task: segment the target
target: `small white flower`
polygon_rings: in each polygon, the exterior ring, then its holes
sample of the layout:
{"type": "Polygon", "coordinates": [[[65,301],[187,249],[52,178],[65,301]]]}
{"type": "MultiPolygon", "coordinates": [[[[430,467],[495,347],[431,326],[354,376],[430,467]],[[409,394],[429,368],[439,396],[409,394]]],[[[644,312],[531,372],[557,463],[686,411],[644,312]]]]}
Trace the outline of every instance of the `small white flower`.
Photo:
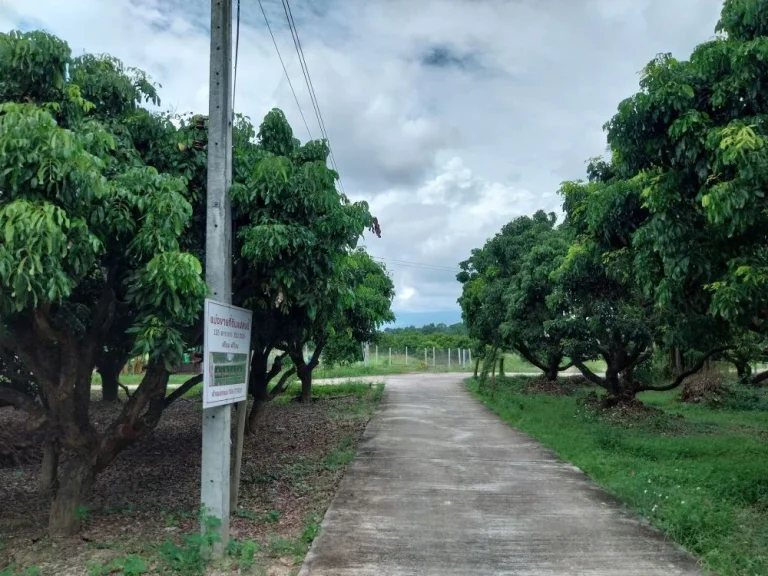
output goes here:
{"type": "Polygon", "coordinates": [[[685,504],[685,501],[683,500],[681,500],[681,504],[685,504]]]}

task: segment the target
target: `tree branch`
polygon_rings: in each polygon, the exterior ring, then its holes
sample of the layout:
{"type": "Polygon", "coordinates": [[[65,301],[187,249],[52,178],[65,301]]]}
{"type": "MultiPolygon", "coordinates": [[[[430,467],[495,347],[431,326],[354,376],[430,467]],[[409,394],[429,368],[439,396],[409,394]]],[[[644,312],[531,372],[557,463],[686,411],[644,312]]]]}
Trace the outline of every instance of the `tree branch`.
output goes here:
{"type": "Polygon", "coordinates": [[[586,366],[583,362],[577,361],[571,362],[580,370],[583,376],[595,384],[601,387],[606,388],[605,380],[599,377],[586,366]]]}
{"type": "Polygon", "coordinates": [[[319,358],[326,344],[325,340],[321,340],[317,345],[313,354],[312,359],[309,364],[308,367],[310,371],[314,370],[317,366],[319,362],[319,358]]]}
{"type": "Polygon", "coordinates": [[[275,398],[286,391],[288,379],[296,373],[296,369],[297,368],[293,367],[282,375],[280,379],[276,385],[272,389],[269,393],[269,398],[270,400],[275,398]]]}
{"type": "Polygon", "coordinates": [[[47,418],[47,415],[40,404],[39,404],[31,397],[18,390],[0,384],[0,401],[7,403],[17,409],[24,411],[37,417],[43,417],[47,418]]]}
{"type": "Polygon", "coordinates": [[[519,343],[515,346],[523,358],[536,367],[545,372],[547,372],[549,368],[544,363],[539,361],[533,354],[525,343],[519,343]]]}
{"type": "Polygon", "coordinates": [[[60,336],[51,326],[47,315],[50,308],[50,303],[45,303],[37,310],[35,310],[33,314],[35,326],[37,330],[48,342],[53,343],[57,342],[60,336]]]}
{"type": "Polygon", "coordinates": [[[652,349],[648,348],[644,352],[636,354],[634,359],[630,361],[630,363],[622,370],[628,370],[646,361],[651,358],[652,354],[652,349]]]}
{"type": "Polygon", "coordinates": [[[97,473],[109,464],[120,451],[145,436],[155,428],[166,406],[165,392],[167,387],[169,373],[159,361],[155,360],[150,363],[139,387],[126,404],[118,417],[112,422],[100,441],[98,458],[94,469],[97,473]]]}
{"type": "Polygon", "coordinates": [[[702,357],[693,367],[686,371],[681,373],[672,383],[662,386],[643,386],[638,389],[638,392],[647,391],[660,391],[658,392],[668,391],[678,387],[685,379],[699,371],[710,357],[721,352],[731,349],[731,347],[720,347],[711,350],[702,357]]]}
{"type": "Polygon", "coordinates": [[[558,371],[563,371],[567,370],[575,365],[575,363],[576,362],[572,361],[563,366],[558,366],[558,371]]]}
{"type": "Polygon", "coordinates": [[[118,383],[117,381],[119,387],[122,388],[126,395],[127,399],[131,400],[130,399],[132,395],[129,388],[124,384],[118,380],[118,383]]]}
{"type": "Polygon", "coordinates": [[[755,374],[748,382],[752,385],[758,385],[768,379],[768,370],[755,374]]]}
{"type": "Polygon", "coordinates": [[[165,397],[165,408],[181,397],[193,387],[203,382],[204,377],[203,373],[190,378],[186,381],[169,395],[165,397]]]}
{"type": "Polygon", "coordinates": [[[267,383],[279,374],[282,370],[282,364],[284,359],[288,354],[287,352],[283,352],[283,353],[277,356],[273,362],[273,363],[266,375],[266,381],[267,383]]]}

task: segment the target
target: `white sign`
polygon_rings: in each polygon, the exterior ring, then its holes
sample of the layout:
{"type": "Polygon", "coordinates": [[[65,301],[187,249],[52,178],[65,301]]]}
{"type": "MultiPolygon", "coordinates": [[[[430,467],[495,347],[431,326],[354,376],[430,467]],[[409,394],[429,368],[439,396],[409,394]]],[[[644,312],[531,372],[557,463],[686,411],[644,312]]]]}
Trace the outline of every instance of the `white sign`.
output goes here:
{"type": "Polygon", "coordinates": [[[250,347],[252,311],[236,307],[209,299],[205,299],[204,364],[203,408],[207,408],[235,403],[246,400],[248,391],[248,378],[250,370],[250,347]]]}

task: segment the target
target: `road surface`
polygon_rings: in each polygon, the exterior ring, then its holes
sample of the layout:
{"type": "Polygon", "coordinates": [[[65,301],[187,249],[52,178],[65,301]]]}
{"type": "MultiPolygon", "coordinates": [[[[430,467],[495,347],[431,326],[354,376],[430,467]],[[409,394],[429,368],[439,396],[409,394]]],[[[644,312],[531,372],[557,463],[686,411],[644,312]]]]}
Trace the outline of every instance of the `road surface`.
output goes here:
{"type": "Polygon", "coordinates": [[[382,377],[387,381],[384,397],[361,442],[356,459],[348,469],[299,576],[417,576],[543,575],[659,576],[700,574],[694,559],[647,526],[592,483],[576,468],[563,462],[531,438],[511,428],[466,392],[461,375],[415,374],[382,377]]]}

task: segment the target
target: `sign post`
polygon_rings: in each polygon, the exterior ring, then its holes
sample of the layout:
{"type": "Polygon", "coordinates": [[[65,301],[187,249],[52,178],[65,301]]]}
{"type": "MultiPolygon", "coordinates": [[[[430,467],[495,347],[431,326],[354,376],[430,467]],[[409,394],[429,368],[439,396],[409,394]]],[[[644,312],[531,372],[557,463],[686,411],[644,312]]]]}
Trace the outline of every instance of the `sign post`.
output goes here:
{"type": "MultiPolygon", "coordinates": [[[[203,431],[203,456],[201,476],[201,499],[207,513],[221,520],[221,548],[225,548],[228,538],[229,517],[231,507],[230,490],[231,448],[230,405],[239,402],[243,412],[247,401],[252,319],[251,311],[206,298],[204,316],[203,397],[204,426],[203,431]]],[[[238,447],[237,459],[241,453],[241,446],[238,447]]],[[[222,550],[215,550],[214,554],[220,554],[222,550]]]]}
{"type": "MultiPolygon", "coordinates": [[[[209,104],[207,157],[206,230],[205,262],[206,280],[214,300],[225,305],[232,300],[232,221],[229,194],[232,178],[232,0],[211,0],[209,104]]],[[[206,514],[219,519],[219,542],[212,552],[214,556],[220,556],[228,543],[230,513],[231,405],[221,396],[211,398],[219,403],[207,403],[205,394],[211,394],[209,386],[205,386],[202,429],[201,502],[206,514]]],[[[204,378],[210,378],[211,360],[215,363],[221,358],[211,358],[207,353],[204,362],[204,378]]],[[[241,347],[247,356],[249,340],[241,347]]],[[[204,520],[202,527],[203,532],[208,528],[204,520]]],[[[206,320],[210,303],[206,302],[206,320]]],[[[208,336],[206,328],[206,345],[210,344],[208,336]]]]}

